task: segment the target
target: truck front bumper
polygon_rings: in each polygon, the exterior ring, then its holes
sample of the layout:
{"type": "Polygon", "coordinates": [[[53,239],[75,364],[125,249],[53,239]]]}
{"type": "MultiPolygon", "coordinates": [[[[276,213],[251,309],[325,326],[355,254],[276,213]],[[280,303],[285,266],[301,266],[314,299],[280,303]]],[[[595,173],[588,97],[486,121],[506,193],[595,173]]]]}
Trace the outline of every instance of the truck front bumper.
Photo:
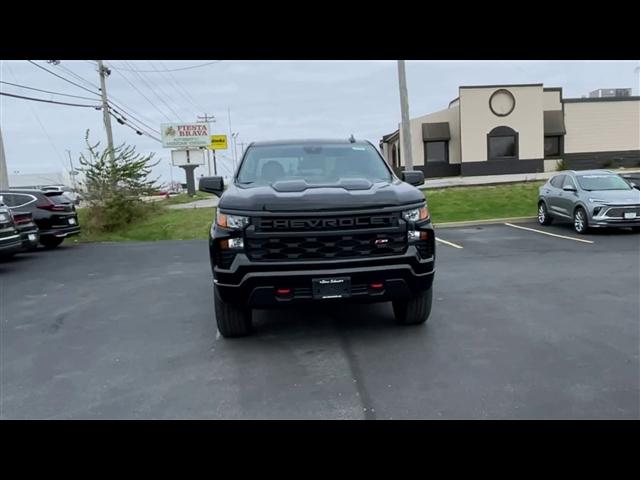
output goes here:
{"type": "Polygon", "coordinates": [[[410,297],[431,288],[435,272],[435,254],[423,260],[414,246],[410,245],[403,255],[367,259],[314,262],[301,261],[272,263],[251,261],[245,254],[239,252],[228,270],[214,268],[214,282],[222,299],[226,302],[247,305],[252,308],[282,307],[315,300],[312,291],[312,280],[323,278],[349,277],[351,286],[349,296],[338,299],[322,299],[317,301],[328,302],[339,301],[368,302],[380,302],[410,297]],[[278,295],[278,288],[290,291],[285,295],[278,295]]]}

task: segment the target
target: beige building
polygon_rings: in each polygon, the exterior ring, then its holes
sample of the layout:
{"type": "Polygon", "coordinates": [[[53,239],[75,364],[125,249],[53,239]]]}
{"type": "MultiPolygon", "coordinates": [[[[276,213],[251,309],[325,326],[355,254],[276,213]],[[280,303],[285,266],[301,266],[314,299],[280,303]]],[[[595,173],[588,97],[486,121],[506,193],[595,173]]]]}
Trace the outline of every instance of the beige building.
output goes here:
{"type": "MultiPolygon", "coordinates": [[[[445,109],[410,120],[413,166],[424,172],[426,178],[462,175],[486,175],[551,171],[558,169],[558,161],[562,159],[567,167],[573,169],[602,168],[619,166],[634,167],[640,166],[640,97],[632,96],[564,99],[561,88],[546,88],[541,84],[514,85],[459,86],[459,95],[445,109]]],[[[397,131],[383,137],[379,145],[385,158],[397,171],[403,168],[401,132],[397,131]]]]}

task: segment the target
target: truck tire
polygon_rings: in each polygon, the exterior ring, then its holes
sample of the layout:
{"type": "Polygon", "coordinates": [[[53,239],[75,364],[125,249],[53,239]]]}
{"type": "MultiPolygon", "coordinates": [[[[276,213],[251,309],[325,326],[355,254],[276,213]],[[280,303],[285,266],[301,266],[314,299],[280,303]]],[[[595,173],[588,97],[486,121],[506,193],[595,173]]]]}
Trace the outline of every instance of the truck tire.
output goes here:
{"type": "Polygon", "coordinates": [[[45,248],[50,249],[56,248],[58,246],[64,241],[64,237],[45,236],[40,238],[40,242],[45,248]]]}
{"type": "Polygon", "coordinates": [[[218,329],[221,335],[226,338],[240,337],[249,335],[252,331],[252,313],[251,309],[237,305],[225,302],[220,296],[217,287],[214,286],[214,293],[215,315],[218,329]]]}
{"type": "Polygon", "coordinates": [[[430,314],[432,305],[432,288],[429,289],[416,296],[411,298],[408,300],[396,300],[392,302],[395,319],[398,324],[409,325],[422,324],[427,320],[430,314]]]}

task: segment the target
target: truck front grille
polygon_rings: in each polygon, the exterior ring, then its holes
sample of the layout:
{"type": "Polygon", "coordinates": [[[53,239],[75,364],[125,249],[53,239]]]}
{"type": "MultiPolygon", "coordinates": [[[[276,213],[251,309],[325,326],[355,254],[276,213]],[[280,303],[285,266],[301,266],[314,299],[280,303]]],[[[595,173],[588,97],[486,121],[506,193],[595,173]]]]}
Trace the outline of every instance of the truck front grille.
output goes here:
{"type": "Polygon", "coordinates": [[[315,235],[311,232],[295,236],[277,235],[265,237],[247,237],[245,246],[250,259],[256,261],[309,260],[339,259],[373,257],[377,257],[389,255],[399,255],[405,252],[407,245],[407,234],[403,231],[380,233],[352,233],[337,235],[315,235]]]}

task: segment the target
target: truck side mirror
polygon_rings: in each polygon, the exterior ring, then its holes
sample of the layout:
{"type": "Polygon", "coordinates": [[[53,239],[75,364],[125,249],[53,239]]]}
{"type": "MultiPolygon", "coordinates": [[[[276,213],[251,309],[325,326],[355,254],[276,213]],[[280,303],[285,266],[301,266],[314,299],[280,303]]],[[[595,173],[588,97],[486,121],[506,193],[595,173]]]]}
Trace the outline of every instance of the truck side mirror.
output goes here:
{"type": "Polygon", "coordinates": [[[403,181],[410,184],[414,186],[421,186],[424,182],[424,173],[421,171],[403,171],[401,175],[403,181]]]}
{"type": "Polygon", "coordinates": [[[199,180],[199,190],[203,192],[215,194],[219,197],[221,196],[224,190],[223,177],[218,176],[214,177],[201,177],[199,180]]]}

